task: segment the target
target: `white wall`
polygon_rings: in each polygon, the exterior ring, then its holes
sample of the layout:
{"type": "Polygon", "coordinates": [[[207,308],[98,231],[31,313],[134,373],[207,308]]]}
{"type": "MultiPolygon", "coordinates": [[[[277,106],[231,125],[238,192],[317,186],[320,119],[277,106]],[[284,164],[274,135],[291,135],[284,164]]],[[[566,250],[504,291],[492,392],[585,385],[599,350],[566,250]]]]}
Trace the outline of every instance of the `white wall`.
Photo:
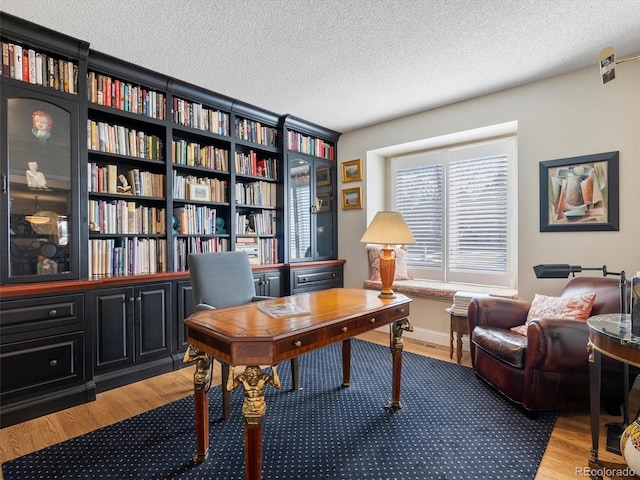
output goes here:
{"type": "MultiPolygon", "coordinates": [[[[566,280],[537,280],[531,266],[541,263],[567,263],[585,266],[606,266],[612,271],[624,270],[630,275],[640,270],[640,126],[640,62],[629,62],[616,66],[617,78],[605,86],[601,85],[597,66],[474,99],[344,134],[339,141],[339,161],[361,158],[364,163],[364,182],[341,184],[339,188],[363,187],[364,206],[363,210],[339,210],[339,255],[345,259],[345,287],[360,288],[369,272],[364,245],[358,241],[376,210],[382,209],[386,183],[383,171],[374,163],[367,165],[367,152],[399,144],[506,122],[518,121],[518,271],[517,280],[520,299],[530,300],[535,293],[558,294],[566,280]],[[620,230],[616,232],[539,232],[539,162],[616,150],[620,152],[620,230]]],[[[411,319],[426,340],[448,339],[449,317],[442,311],[447,302],[414,298],[411,319]]]]}

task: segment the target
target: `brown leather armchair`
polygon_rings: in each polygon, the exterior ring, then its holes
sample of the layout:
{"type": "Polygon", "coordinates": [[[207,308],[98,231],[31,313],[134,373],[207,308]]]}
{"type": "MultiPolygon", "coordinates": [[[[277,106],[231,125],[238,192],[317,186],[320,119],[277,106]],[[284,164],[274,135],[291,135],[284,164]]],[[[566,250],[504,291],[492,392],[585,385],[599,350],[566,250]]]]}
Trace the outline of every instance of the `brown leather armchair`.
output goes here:
{"type": "MultiPolygon", "coordinates": [[[[564,319],[534,319],[528,324],[527,337],[511,331],[511,327],[525,324],[530,306],[529,302],[493,297],[473,298],[468,310],[471,358],[476,375],[494,387],[511,400],[522,405],[527,410],[539,410],[589,407],[589,372],[587,347],[588,337],[588,327],[585,321],[564,319]]],[[[591,315],[620,312],[620,288],[618,279],[609,277],[578,277],[570,280],[560,296],[573,296],[592,292],[596,293],[591,315]]],[[[625,395],[623,364],[603,355],[602,360],[602,390],[601,403],[607,412],[618,414],[625,395]]],[[[629,386],[633,383],[639,370],[631,368],[629,386]]]]}

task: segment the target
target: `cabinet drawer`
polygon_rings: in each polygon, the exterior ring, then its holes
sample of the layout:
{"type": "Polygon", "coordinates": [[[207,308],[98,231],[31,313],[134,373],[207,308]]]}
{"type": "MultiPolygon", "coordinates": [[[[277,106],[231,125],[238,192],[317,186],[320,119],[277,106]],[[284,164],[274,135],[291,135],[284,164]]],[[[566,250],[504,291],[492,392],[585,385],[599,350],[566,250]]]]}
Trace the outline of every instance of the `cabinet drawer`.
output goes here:
{"type": "Polygon", "coordinates": [[[49,337],[3,345],[0,350],[1,396],[4,402],[11,397],[27,395],[31,392],[40,394],[46,389],[59,387],[66,384],[81,381],[84,377],[83,364],[84,336],[81,332],[76,333],[49,337]]]}
{"type": "Polygon", "coordinates": [[[76,324],[81,325],[84,321],[84,294],[78,294],[41,298],[22,299],[3,302],[0,306],[0,331],[3,335],[36,329],[43,329],[76,324]]]}
{"type": "Polygon", "coordinates": [[[343,286],[342,270],[342,266],[333,266],[331,267],[326,267],[303,269],[296,269],[292,270],[292,290],[296,293],[304,291],[319,290],[343,286]]]}

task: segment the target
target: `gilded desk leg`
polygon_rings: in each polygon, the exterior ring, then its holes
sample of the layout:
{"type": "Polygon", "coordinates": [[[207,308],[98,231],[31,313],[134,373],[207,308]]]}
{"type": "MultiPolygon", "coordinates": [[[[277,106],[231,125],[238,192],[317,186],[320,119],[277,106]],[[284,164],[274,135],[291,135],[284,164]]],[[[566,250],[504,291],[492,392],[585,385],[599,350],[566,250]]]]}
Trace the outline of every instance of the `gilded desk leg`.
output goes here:
{"type": "Polygon", "coordinates": [[[350,387],[350,377],[351,355],[351,338],[342,340],[342,352],[343,374],[343,378],[342,387],[350,387]]]}
{"type": "Polygon", "coordinates": [[[261,476],[262,444],[262,428],[266,406],[264,394],[265,387],[269,382],[276,388],[280,388],[280,382],[275,364],[272,368],[273,375],[262,372],[259,366],[247,366],[243,373],[234,378],[233,368],[230,369],[226,387],[230,391],[242,383],[244,390],[244,398],[242,410],[244,419],[245,461],[245,480],[259,480],[261,476]]]}
{"type": "Polygon", "coordinates": [[[211,384],[212,374],[212,363],[213,359],[206,353],[190,345],[185,353],[184,362],[196,361],[196,366],[194,374],[194,392],[196,435],[196,453],[193,460],[198,463],[205,462],[208,456],[209,442],[209,423],[208,392],[211,384]]]}
{"type": "Polygon", "coordinates": [[[598,466],[598,460],[599,426],[600,404],[601,372],[601,353],[594,349],[593,345],[590,343],[586,346],[589,353],[589,374],[590,396],[591,433],[592,437],[592,445],[589,462],[590,466],[598,466]]]}
{"type": "Polygon", "coordinates": [[[402,356],[403,346],[402,335],[403,331],[413,331],[413,328],[408,318],[394,321],[391,326],[391,343],[390,347],[392,356],[393,369],[392,390],[392,398],[390,404],[385,408],[390,409],[398,409],[402,408],[400,401],[401,371],[402,371],[402,356]]]}

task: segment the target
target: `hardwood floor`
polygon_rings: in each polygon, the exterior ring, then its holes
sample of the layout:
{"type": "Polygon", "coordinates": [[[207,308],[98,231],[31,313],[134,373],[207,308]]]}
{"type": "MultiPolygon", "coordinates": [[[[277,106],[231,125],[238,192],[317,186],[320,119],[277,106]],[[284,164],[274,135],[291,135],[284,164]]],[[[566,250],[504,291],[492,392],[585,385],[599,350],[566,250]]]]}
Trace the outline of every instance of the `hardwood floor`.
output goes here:
{"type": "MultiPolygon", "coordinates": [[[[103,427],[192,394],[193,384],[193,366],[187,368],[99,394],[96,401],[58,412],[0,430],[0,463],[103,427]]],[[[573,479],[589,475],[582,470],[587,467],[591,442],[590,419],[587,411],[568,411],[561,414],[556,424],[536,477],[539,480],[552,479],[556,480],[573,479]]],[[[405,350],[450,362],[448,348],[405,338],[405,350]]],[[[600,459],[608,462],[623,463],[622,457],[605,451],[606,435],[605,423],[622,421],[620,417],[613,417],[602,414],[601,419],[600,459]]],[[[359,338],[388,345],[388,335],[373,331],[359,338]]],[[[635,389],[631,399],[631,411],[634,415],[640,402],[640,396],[635,389]]],[[[220,383],[219,363],[215,362],[214,383],[220,383]]],[[[464,352],[462,363],[470,368],[469,352],[464,352]]]]}

